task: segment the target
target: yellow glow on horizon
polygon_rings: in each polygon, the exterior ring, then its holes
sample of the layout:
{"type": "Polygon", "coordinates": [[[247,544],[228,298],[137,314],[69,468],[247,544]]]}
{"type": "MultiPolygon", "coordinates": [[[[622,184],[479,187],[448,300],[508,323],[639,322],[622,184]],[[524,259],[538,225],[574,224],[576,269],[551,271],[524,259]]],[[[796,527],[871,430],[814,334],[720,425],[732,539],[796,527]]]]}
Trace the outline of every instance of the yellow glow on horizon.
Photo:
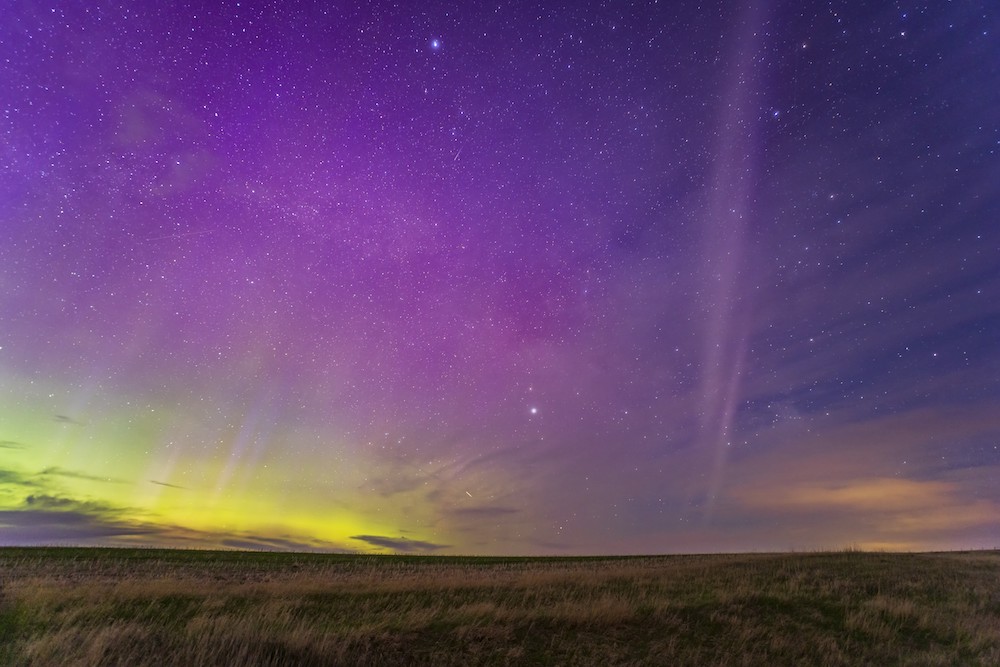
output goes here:
{"type": "Polygon", "coordinates": [[[40,386],[9,375],[0,390],[8,410],[0,439],[15,443],[0,451],[9,478],[0,482],[0,509],[24,509],[31,501],[94,514],[109,522],[154,527],[168,542],[173,531],[184,533],[188,542],[201,534],[207,541],[258,535],[307,543],[313,541],[339,548],[373,550],[378,548],[350,539],[357,535],[400,536],[404,515],[411,539],[429,540],[411,520],[420,513],[411,494],[373,498],[364,489],[365,471],[378,468],[378,460],[359,459],[351,443],[332,442],[303,465],[280,455],[303,434],[278,431],[249,442],[239,421],[225,422],[197,406],[174,403],[159,405],[106,397],[99,404],[55,387],[40,386]]]}

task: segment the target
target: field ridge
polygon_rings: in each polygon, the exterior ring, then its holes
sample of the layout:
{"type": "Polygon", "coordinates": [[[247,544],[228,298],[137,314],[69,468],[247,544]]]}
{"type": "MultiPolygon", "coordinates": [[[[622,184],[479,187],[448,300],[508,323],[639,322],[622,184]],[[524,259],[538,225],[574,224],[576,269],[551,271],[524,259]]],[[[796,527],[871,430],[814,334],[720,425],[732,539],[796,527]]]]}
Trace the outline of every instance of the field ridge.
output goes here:
{"type": "Polygon", "coordinates": [[[0,548],[0,664],[31,665],[505,665],[509,664],[700,665],[841,665],[864,664],[1000,665],[1000,552],[889,553],[841,552],[607,557],[542,557],[390,556],[149,549],[27,548],[0,548]]]}

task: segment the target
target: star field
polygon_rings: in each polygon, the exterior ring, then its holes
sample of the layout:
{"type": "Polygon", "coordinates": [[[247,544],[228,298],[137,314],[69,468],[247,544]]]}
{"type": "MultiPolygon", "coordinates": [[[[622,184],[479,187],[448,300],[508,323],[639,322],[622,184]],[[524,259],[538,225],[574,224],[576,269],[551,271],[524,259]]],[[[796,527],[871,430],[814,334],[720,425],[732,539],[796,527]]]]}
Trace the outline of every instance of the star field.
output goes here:
{"type": "Polygon", "coordinates": [[[749,2],[503,3],[471,7],[434,3],[16,3],[0,33],[0,405],[0,544],[119,544],[456,553],[643,553],[862,547],[898,549],[986,548],[1000,545],[1000,40],[1000,16],[987,2],[749,2]]]}

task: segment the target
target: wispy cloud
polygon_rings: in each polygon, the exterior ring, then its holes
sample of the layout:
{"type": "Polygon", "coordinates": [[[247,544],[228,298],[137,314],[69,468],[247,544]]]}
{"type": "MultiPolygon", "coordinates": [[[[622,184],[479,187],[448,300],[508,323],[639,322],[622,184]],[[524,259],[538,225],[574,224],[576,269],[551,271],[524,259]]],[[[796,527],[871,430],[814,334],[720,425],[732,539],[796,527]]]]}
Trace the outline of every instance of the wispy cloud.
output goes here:
{"type": "Polygon", "coordinates": [[[26,447],[21,443],[16,441],[8,440],[0,440],[0,449],[23,449],[26,447]]]}
{"type": "Polygon", "coordinates": [[[819,510],[860,512],[895,512],[903,510],[925,511],[946,501],[954,492],[954,485],[946,482],[932,481],[920,481],[897,478],[861,478],[840,482],[800,483],[780,488],[760,488],[746,491],[739,497],[747,506],[784,512],[813,512],[819,510]]]}
{"type": "Polygon", "coordinates": [[[909,545],[913,549],[980,545],[982,535],[995,534],[1000,522],[1000,497],[994,481],[1000,465],[1000,454],[993,456],[994,465],[987,465],[990,448],[981,447],[976,459],[957,455],[969,448],[965,443],[993,443],[1000,432],[1000,420],[991,401],[977,404],[915,409],[901,413],[858,419],[850,407],[839,413],[781,422],[763,430],[733,454],[719,500],[718,511],[710,524],[701,524],[707,532],[720,531],[713,545],[725,543],[721,536],[728,533],[733,544],[741,544],[741,534],[751,528],[759,539],[766,537],[779,548],[820,548],[852,543],[909,545]]]}
{"type": "Polygon", "coordinates": [[[122,538],[153,535],[158,531],[155,526],[138,524],[123,519],[120,509],[106,504],[69,498],[40,494],[28,496],[19,508],[0,511],[0,544],[15,545],[98,542],[110,538],[122,538]]]}
{"type": "Polygon", "coordinates": [[[282,538],[254,535],[246,535],[238,537],[223,539],[221,545],[230,548],[246,550],[281,551],[334,553],[355,553],[329,542],[289,538],[282,538]]]}
{"type": "Polygon", "coordinates": [[[1000,510],[1000,502],[986,498],[966,498],[960,485],[947,481],[860,477],[836,482],[824,481],[796,483],[785,487],[776,486],[745,489],[733,495],[741,505],[741,511],[758,516],[768,516],[774,522],[803,537],[809,534],[811,525],[822,524],[826,535],[837,533],[844,535],[846,541],[865,543],[888,539],[900,543],[928,545],[962,536],[973,530],[996,527],[1000,510]]]}
{"type": "Polygon", "coordinates": [[[24,502],[24,507],[29,510],[43,512],[73,512],[95,516],[112,516],[119,513],[121,509],[112,505],[100,502],[79,500],[72,498],[41,494],[27,496],[24,502]]]}
{"type": "Polygon", "coordinates": [[[0,469],[0,484],[17,486],[38,487],[38,483],[22,473],[12,470],[0,469]]]}
{"type": "Polygon", "coordinates": [[[58,423],[77,425],[81,425],[83,423],[69,416],[60,414],[56,414],[53,418],[54,421],[58,423]]]}
{"type": "Polygon", "coordinates": [[[186,489],[187,487],[170,483],[150,479],[149,482],[160,486],[172,488],[177,489],[186,489]]]}
{"type": "Polygon", "coordinates": [[[286,551],[334,552],[341,553],[354,551],[343,545],[303,536],[288,535],[271,537],[250,533],[197,530],[160,522],[156,516],[142,514],[133,509],[100,502],[69,497],[39,493],[28,496],[17,508],[0,510],[0,545],[36,545],[69,544],[78,545],[139,544],[153,546],[244,549],[286,551]]]}
{"type": "Polygon", "coordinates": [[[125,482],[121,479],[110,477],[93,475],[77,471],[69,470],[64,468],[53,466],[42,470],[37,474],[44,477],[53,476],[91,481],[120,484],[125,482]]]}
{"type": "Polygon", "coordinates": [[[449,545],[442,545],[424,541],[412,540],[402,537],[397,538],[385,536],[365,535],[358,535],[350,537],[351,539],[361,541],[377,547],[405,553],[424,552],[434,551],[446,548],[449,545]]]}

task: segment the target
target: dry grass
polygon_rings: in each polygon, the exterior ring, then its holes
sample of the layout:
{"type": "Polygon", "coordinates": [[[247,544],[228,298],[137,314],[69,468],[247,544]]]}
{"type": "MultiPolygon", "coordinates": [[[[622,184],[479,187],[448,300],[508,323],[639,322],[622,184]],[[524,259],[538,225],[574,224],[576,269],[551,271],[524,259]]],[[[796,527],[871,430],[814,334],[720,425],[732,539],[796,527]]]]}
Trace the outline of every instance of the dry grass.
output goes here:
{"type": "Polygon", "coordinates": [[[224,552],[0,549],[0,665],[471,665],[508,664],[843,665],[847,664],[1000,665],[1000,553],[871,555],[863,553],[687,556],[609,559],[505,559],[318,556],[224,552]]]}

